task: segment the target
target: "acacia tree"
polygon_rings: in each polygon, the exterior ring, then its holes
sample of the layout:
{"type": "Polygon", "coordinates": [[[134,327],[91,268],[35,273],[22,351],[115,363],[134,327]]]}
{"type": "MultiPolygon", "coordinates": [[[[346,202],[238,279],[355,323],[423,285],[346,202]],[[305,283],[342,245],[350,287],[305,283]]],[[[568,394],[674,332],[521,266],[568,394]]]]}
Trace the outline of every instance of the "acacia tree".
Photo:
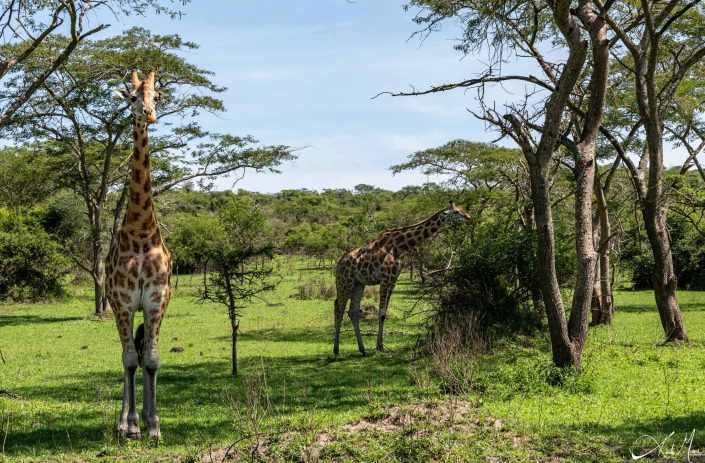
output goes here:
{"type": "Polygon", "coordinates": [[[587,333],[596,261],[592,229],[592,195],[595,167],[595,151],[607,84],[609,57],[606,25],[592,1],[580,0],[576,9],[570,0],[528,1],[479,1],[443,2],[415,0],[410,4],[422,8],[415,18],[429,33],[447,18],[459,19],[465,25],[461,44],[456,47],[465,53],[477,52],[488,43],[494,59],[480,76],[463,82],[437,86],[425,91],[400,93],[394,95],[413,95],[471,87],[478,88],[482,112],[477,116],[499,130],[501,135],[511,137],[521,149],[528,165],[534,216],[538,239],[537,264],[541,274],[540,287],[549,325],[554,365],[580,367],[587,333]],[[572,154],[576,176],[575,197],[575,221],[578,268],[570,318],[567,319],[556,272],[555,241],[550,192],[554,154],[561,144],[572,154]],[[545,96],[536,103],[534,92],[518,103],[508,106],[502,115],[486,99],[483,91],[486,85],[517,80],[531,84],[545,96]],[[527,75],[504,75],[501,64],[508,57],[530,56],[543,72],[543,78],[527,75]],[[538,45],[555,31],[567,56],[563,63],[552,63],[539,52],[538,45]],[[578,99],[585,108],[584,118],[568,118],[565,113],[572,97],[578,99]],[[578,85],[589,54],[592,60],[587,91],[578,85]]]}
{"type": "MultiPolygon", "coordinates": [[[[34,96],[14,117],[14,123],[5,132],[17,140],[42,141],[43,145],[36,152],[59,173],[61,186],[75,193],[84,202],[89,231],[87,245],[70,241],[63,243],[66,251],[80,268],[90,274],[94,283],[96,315],[109,309],[102,290],[104,252],[107,243],[116,236],[127,192],[129,161],[132,148],[131,121],[122,101],[114,97],[113,90],[119,86],[128,69],[152,67],[157,70],[159,90],[165,93],[164,103],[158,110],[160,120],[150,141],[155,196],[187,182],[198,181],[201,187],[208,188],[216,177],[236,174],[236,182],[246,170],[275,171],[276,167],[293,156],[286,146],[259,146],[254,138],[206,132],[195,122],[201,112],[218,112],[224,110],[222,102],[212,95],[225,90],[209,81],[211,73],[188,62],[180,54],[185,51],[197,49],[197,44],[183,41],[178,35],[159,36],[135,27],[119,36],[97,41],[88,41],[48,79],[34,96]]],[[[41,71],[41,59],[27,61],[16,69],[15,80],[22,80],[41,71]]],[[[46,52],[51,54],[51,46],[45,46],[46,52]]]]}
{"type": "Polygon", "coordinates": [[[638,120],[622,127],[616,134],[606,128],[601,131],[613,145],[631,174],[654,259],[653,284],[656,303],[667,341],[686,341],[687,337],[676,293],[677,283],[667,225],[667,209],[663,193],[664,169],[663,157],[664,147],[664,127],[670,115],[675,96],[682,82],[705,55],[705,46],[702,42],[702,25],[705,15],[700,0],[686,1],[672,0],[666,1],[643,0],[633,3],[626,2],[609,11],[600,1],[595,4],[615,35],[612,41],[612,51],[623,74],[630,77],[635,107],[631,113],[638,115],[638,120]],[[639,155],[639,162],[635,164],[628,154],[639,155]],[[643,133],[646,143],[638,143],[638,136],[643,133]]]}
{"type": "MultiPolygon", "coordinates": [[[[162,4],[159,0],[56,0],[52,1],[32,0],[6,0],[0,8],[0,80],[4,86],[8,84],[2,80],[9,74],[27,61],[36,59],[35,55],[42,50],[46,42],[54,40],[55,44],[51,53],[45,55],[36,73],[21,81],[15,81],[11,86],[11,92],[5,93],[0,104],[0,127],[7,125],[13,116],[69,57],[84,40],[109,26],[105,22],[92,26],[92,19],[101,13],[114,15],[118,13],[142,14],[148,9],[153,9],[157,12],[177,16],[180,12],[162,4]]],[[[187,0],[179,2],[185,4],[187,0]]]]}
{"type": "Polygon", "coordinates": [[[231,328],[232,376],[238,376],[237,356],[237,343],[239,331],[239,319],[242,315],[242,310],[253,300],[274,289],[280,280],[275,277],[272,266],[262,265],[253,265],[254,261],[268,260],[273,257],[274,241],[266,226],[266,217],[253,202],[233,200],[225,204],[218,212],[218,225],[213,229],[210,245],[205,251],[205,259],[211,272],[208,277],[207,284],[202,285],[200,297],[202,301],[210,300],[227,307],[231,328]]]}

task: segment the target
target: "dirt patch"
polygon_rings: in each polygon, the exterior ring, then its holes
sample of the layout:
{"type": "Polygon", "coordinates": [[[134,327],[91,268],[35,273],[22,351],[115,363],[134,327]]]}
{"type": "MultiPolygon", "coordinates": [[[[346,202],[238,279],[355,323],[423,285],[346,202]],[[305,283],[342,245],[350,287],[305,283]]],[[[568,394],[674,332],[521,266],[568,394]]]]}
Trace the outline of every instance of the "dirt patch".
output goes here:
{"type": "MultiPolygon", "coordinates": [[[[400,432],[417,437],[429,435],[434,425],[447,424],[452,428],[467,433],[478,427],[492,428],[498,432],[506,432],[502,420],[492,419],[485,422],[469,418],[478,405],[470,401],[456,398],[439,403],[423,403],[389,407],[382,413],[374,417],[368,417],[333,430],[328,429],[318,433],[302,450],[302,461],[309,463],[318,462],[325,448],[337,440],[349,435],[364,432],[378,432],[388,434],[400,432]]],[[[294,431],[284,432],[274,443],[261,439],[252,443],[251,452],[264,456],[270,451],[269,445],[284,447],[288,447],[294,439],[294,431]]],[[[232,447],[210,451],[202,456],[200,462],[205,463],[228,461],[235,461],[244,455],[237,455],[232,447]]],[[[516,446],[521,443],[517,435],[516,446]]]]}
{"type": "Polygon", "coordinates": [[[402,427],[417,424],[436,424],[456,420],[462,417],[476,407],[472,402],[464,400],[455,400],[440,404],[416,404],[402,407],[396,406],[389,408],[385,414],[376,419],[363,419],[355,423],[343,426],[341,430],[347,433],[354,433],[366,430],[374,430],[386,433],[393,433],[402,427]]]}

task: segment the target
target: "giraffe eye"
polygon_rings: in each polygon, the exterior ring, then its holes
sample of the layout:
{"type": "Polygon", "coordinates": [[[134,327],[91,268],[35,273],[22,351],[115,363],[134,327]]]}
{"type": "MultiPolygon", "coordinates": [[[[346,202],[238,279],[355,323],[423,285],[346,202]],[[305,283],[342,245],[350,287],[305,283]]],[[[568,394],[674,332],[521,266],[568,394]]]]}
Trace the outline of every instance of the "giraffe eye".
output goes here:
{"type": "Polygon", "coordinates": [[[135,103],[134,102],[136,101],[137,97],[133,95],[133,96],[130,97],[131,102],[135,103]]]}

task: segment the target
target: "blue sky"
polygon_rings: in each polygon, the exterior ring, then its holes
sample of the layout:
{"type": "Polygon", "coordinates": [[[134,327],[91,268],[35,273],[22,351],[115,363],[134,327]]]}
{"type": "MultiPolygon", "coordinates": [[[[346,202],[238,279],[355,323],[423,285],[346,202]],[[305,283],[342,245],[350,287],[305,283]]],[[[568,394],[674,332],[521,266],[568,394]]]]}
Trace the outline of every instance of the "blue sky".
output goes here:
{"type": "MultiPolygon", "coordinates": [[[[463,57],[452,48],[459,31],[450,24],[421,43],[418,39],[408,39],[418,27],[412,22],[413,12],[403,11],[404,0],[275,0],[194,0],[184,7],[185,14],[181,20],[170,20],[164,16],[124,17],[114,23],[107,33],[114,34],[136,24],[157,33],[178,33],[185,39],[200,44],[201,48],[186,57],[195,64],[215,72],[214,82],[229,89],[222,96],[228,112],[218,117],[205,115],[201,123],[206,129],[240,135],[251,134],[266,144],[281,144],[306,148],[298,152],[299,160],[284,166],[280,175],[250,173],[234,187],[254,191],[275,192],[285,188],[351,188],[360,182],[391,189],[440,179],[413,173],[392,176],[388,166],[402,162],[410,153],[460,138],[490,142],[496,136],[466,110],[478,108],[472,92],[457,91],[418,97],[393,98],[388,96],[371,99],[380,91],[409,89],[410,84],[419,89],[434,84],[452,82],[474,76],[484,68],[475,58],[463,57]]],[[[490,91],[498,107],[513,99],[512,87],[498,86],[490,91]]],[[[219,189],[233,188],[232,180],[220,180],[219,189]]],[[[677,162],[676,155],[665,158],[669,164],[677,162]]]]}
{"type": "MultiPolygon", "coordinates": [[[[457,138],[490,141],[492,136],[465,109],[474,103],[472,96],[463,92],[414,98],[372,97],[381,91],[404,89],[465,78],[477,72],[479,65],[453,51],[453,29],[431,36],[423,44],[409,37],[416,29],[411,12],[404,12],[401,1],[371,0],[315,0],[281,1],[264,0],[220,1],[195,0],[185,7],[185,17],[174,22],[163,16],[127,17],[113,23],[108,33],[113,34],[134,25],[146,27],[155,33],[178,33],[185,39],[199,43],[202,48],[186,57],[193,62],[215,72],[214,82],[229,89],[222,95],[228,112],[219,117],[205,116],[201,123],[210,130],[240,134],[251,134],[266,144],[283,144],[306,148],[298,152],[299,160],[285,166],[281,175],[248,174],[236,187],[271,193],[286,188],[350,188],[361,182],[391,189],[436,179],[413,173],[393,176],[388,168],[414,151],[436,146],[457,138]]],[[[229,188],[233,181],[220,181],[220,188],[229,188]]]]}

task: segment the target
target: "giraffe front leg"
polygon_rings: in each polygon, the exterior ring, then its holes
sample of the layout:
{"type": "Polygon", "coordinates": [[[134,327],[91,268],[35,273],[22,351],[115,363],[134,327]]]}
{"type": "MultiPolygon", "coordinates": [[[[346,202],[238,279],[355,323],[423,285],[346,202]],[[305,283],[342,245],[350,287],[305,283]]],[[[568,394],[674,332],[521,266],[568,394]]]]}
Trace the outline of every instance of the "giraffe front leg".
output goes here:
{"type": "Polygon", "coordinates": [[[394,279],[393,281],[382,282],[380,288],[380,301],[378,319],[379,317],[379,322],[377,340],[377,350],[381,352],[384,350],[383,342],[384,324],[386,317],[387,308],[395,283],[394,279]]]}
{"type": "Polygon", "coordinates": [[[360,314],[360,307],[361,301],[364,291],[364,285],[359,284],[354,287],[352,297],[350,311],[349,315],[352,321],[358,345],[359,352],[365,357],[366,353],[359,326],[360,314]]]}
{"type": "Polygon", "coordinates": [[[136,409],[135,386],[135,376],[138,365],[138,356],[135,348],[132,330],[133,324],[133,313],[118,305],[111,301],[113,307],[116,321],[123,349],[122,356],[122,360],[124,372],[124,383],[122,407],[117,432],[119,436],[134,439],[139,439],[141,435],[139,424],[139,420],[136,409]]]}
{"type": "Polygon", "coordinates": [[[160,361],[157,346],[158,339],[161,322],[168,302],[164,302],[158,307],[151,309],[153,310],[145,309],[145,334],[144,343],[143,376],[144,392],[142,416],[150,438],[157,438],[161,437],[160,428],[160,420],[157,414],[157,402],[156,393],[157,373],[160,361]]]}
{"type": "Polygon", "coordinates": [[[339,344],[340,330],[345,308],[347,304],[347,296],[339,296],[334,303],[334,330],[335,328],[334,338],[333,353],[335,358],[339,358],[339,344]]]}

